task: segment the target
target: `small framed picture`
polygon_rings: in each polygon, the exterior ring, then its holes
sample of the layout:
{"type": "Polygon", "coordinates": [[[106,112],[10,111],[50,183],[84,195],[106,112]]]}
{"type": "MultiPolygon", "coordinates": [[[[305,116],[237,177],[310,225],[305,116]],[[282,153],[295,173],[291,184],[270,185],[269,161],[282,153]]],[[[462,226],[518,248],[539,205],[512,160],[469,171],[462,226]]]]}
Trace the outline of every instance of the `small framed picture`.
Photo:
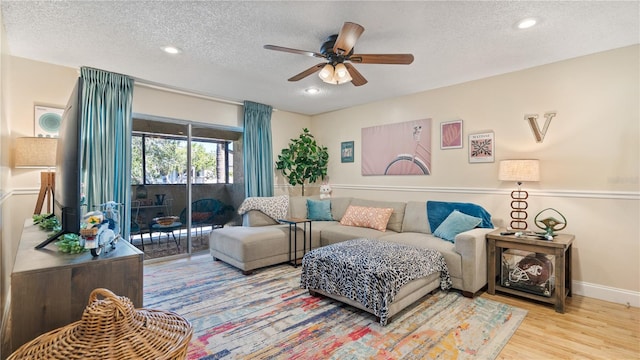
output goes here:
{"type": "Polygon", "coordinates": [[[344,163],[350,163],[354,162],[354,141],[350,141],[346,142],[342,142],[341,145],[341,162],[344,163]]]}
{"type": "Polygon", "coordinates": [[[34,137],[52,137],[57,138],[62,120],[62,117],[64,109],[44,106],[40,106],[36,105],[34,108],[34,137]]]}
{"type": "Polygon", "coordinates": [[[440,127],[441,138],[440,147],[442,149],[459,149],[463,147],[463,120],[455,120],[457,121],[441,122],[440,127]]]}
{"type": "Polygon", "coordinates": [[[469,150],[469,163],[490,163],[495,161],[495,150],[494,131],[489,131],[487,132],[471,134],[470,133],[468,146],[469,150]]]}

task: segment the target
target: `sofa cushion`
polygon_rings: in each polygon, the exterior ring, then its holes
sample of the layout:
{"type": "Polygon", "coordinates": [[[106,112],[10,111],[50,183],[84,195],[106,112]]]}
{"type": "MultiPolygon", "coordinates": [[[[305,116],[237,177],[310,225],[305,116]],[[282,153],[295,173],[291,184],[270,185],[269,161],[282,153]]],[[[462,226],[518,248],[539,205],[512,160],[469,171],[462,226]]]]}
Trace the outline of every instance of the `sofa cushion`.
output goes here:
{"type": "Polygon", "coordinates": [[[293,218],[299,218],[301,219],[308,218],[307,200],[311,197],[303,196],[290,196],[289,199],[289,206],[288,217],[293,218]]]}
{"type": "Polygon", "coordinates": [[[287,225],[278,225],[280,226],[258,227],[229,227],[215,230],[210,237],[210,244],[211,248],[225,254],[234,259],[243,262],[251,262],[263,258],[282,254],[286,254],[289,250],[289,229],[287,225]]]}
{"type": "Polygon", "coordinates": [[[483,219],[479,226],[481,228],[492,228],[494,227],[491,221],[491,215],[482,207],[476,204],[471,203],[453,202],[427,201],[426,212],[432,231],[438,227],[449,215],[452,211],[457,210],[462,213],[483,219]]]}
{"type": "Polygon", "coordinates": [[[405,208],[406,204],[405,202],[381,201],[355,198],[351,201],[351,205],[361,206],[365,207],[386,208],[392,208],[393,212],[387,224],[387,228],[396,232],[402,232],[402,225],[405,212],[405,208]]]}
{"type": "Polygon", "coordinates": [[[333,197],[329,200],[331,201],[331,206],[332,218],[337,221],[340,221],[349,205],[352,200],[352,197],[333,197]]]}
{"type": "Polygon", "coordinates": [[[429,234],[433,231],[430,228],[425,209],[426,207],[426,201],[410,201],[406,203],[405,212],[402,225],[402,232],[415,232],[429,234]]]}
{"type": "Polygon", "coordinates": [[[390,234],[395,234],[395,232],[388,230],[384,232],[369,228],[349,226],[342,225],[337,222],[314,222],[313,228],[314,232],[318,226],[328,224],[320,229],[320,242],[321,246],[324,246],[352,239],[361,238],[368,238],[372,239],[379,238],[382,236],[390,234]]]}
{"type": "Polygon", "coordinates": [[[462,257],[455,249],[455,245],[442,239],[429,234],[410,232],[403,232],[401,233],[384,235],[378,238],[380,241],[388,241],[400,243],[407,245],[411,245],[424,248],[432,248],[439,251],[444,257],[451,277],[454,282],[456,282],[455,278],[462,278],[462,257]]]}
{"type": "Polygon", "coordinates": [[[433,234],[436,236],[451,242],[455,242],[455,236],[462,232],[470,230],[476,227],[482,222],[481,218],[471,216],[462,213],[456,210],[454,210],[438,227],[433,234]]]}
{"type": "Polygon", "coordinates": [[[331,221],[333,220],[331,212],[331,204],[330,200],[321,200],[307,199],[307,203],[308,213],[307,218],[311,220],[320,221],[331,221]]]}
{"type": "Polygon", "coordinates": [[[340,225],[370,228],[380,231],[385,231],[390,217],[393,211],[393,208],[379,208],[350,205],[340,221],[340,225]]]}

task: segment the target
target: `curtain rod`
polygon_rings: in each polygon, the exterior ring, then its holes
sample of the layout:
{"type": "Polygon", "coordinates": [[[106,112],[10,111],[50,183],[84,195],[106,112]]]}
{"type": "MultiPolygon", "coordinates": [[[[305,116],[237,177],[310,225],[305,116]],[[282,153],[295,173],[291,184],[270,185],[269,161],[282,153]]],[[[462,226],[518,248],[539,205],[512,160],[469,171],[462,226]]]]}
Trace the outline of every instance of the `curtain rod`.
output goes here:
{"type": "MultiPolygon", "coordinates": [[[[242,102],[218,98],[208,95],[188,90],[178,88],[156,83],[135,77],[131,77],[134,79],[134,86],[137,85],[148,88],[163,91],[187,96],[194,97],[217,102],[235,105],[243,106],[245,104],[242,102]]],[[[273,108],[272,111],[278,111],[277,109],[273,108]]]]}
{"type": "Polygon", "coordinates": [[[181,89],[151,82],[141,79],[133,77],[135,81],[133,85],[140,85],[140,86],[157,90],[183,95],[224,103],[236,105],[243,105],[243,103],[238,101],[229,100],[218,98],[188,90],[181,89]]]}
{"type": "MultiPolygon", "coordinates": [[[[124,75],[134,79],[134,85],[140,85],[140,86],[158,90],[182,95],[189,96],[222,103],[244,106],[244,103],[239,101],[223,99],[200,93],[193,91],[170,86],[135,77],[130,75],[124,75]]],[[[77,70],[78,75],[82,74],[79,67],[77,70]]],[[[279,110],[275,108],[272,108],[273,113],[279,110]]]]}

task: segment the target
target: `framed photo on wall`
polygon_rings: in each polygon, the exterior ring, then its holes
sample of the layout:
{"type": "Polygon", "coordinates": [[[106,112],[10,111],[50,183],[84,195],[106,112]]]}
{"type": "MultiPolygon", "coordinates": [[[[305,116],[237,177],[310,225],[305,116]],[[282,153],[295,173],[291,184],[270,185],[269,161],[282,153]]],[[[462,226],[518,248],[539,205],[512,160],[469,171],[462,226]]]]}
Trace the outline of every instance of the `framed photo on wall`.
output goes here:
{"type": "Polygon", "coordinates": [[[469,150],[469,163],[491,163],[495,161],[495,150],[494,131],[489,131],[487,132],[471,134],[470,133],[468,146],[469,150]]]}
{"type": "Polygon", "coordinates": [[[463,120],[455,120],[457,121],[442,122],[440,125],[440,133],[441,137],[440,148],[444,150],[445,149],[458,149],[463,147],[463,130],[463,120]]]}
{"type": "Polygon", "coordinates": [[[362,128],[361,133],[361,175],[366,176],[431,175],[432,124],[432,118],[421,119],[362,128]]]}
{"type": "Polygon", "coordinates": [[[354,162],[354,141],[349,141],[345,142],[341,142],[341,162],[344,163],[350,163],[354,162]]]}
{"type": "Polygon", "coordinates": [[[34,137],[52,137],[57,138],[62,120],[64,108],[58,108],[36,105],[34,108],[34,137]]]}

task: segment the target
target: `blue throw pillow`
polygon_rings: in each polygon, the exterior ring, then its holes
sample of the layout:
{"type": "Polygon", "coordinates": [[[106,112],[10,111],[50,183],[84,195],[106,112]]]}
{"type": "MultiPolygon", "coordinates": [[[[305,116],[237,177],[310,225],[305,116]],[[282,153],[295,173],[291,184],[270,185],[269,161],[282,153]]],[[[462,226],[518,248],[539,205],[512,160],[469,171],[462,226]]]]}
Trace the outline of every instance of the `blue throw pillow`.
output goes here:
{"type": "Polygon", "coordinates": [[[307,204],[308,216],[307,216],[309,220],[322,221],[332,221],[333,219],[331,213],[331,205],[330,200],[319,200],[307,199],[307,204]]]}
{"type": "Polygon", "coordinates": [[[433,232],[449,215],[452,211],[457,210],[462,213],[472,216],[480,218],[482,221],[478,227],[483,228],[494,228],[491,219],[491,215],[482,207],[473,203],[451,202],[431,201],[427,201],[426,207],[427,215],[431,231],[433,232]]]}
{"type": "Polygon", "coordinates": [[[454,242],[456,235],[462,232],[470,230],[478,226],[482,221],[483,219],[464,214],[456,210],[454,210],[436,229],[433,234],[436,236],[451,242],[454,242]]]}

